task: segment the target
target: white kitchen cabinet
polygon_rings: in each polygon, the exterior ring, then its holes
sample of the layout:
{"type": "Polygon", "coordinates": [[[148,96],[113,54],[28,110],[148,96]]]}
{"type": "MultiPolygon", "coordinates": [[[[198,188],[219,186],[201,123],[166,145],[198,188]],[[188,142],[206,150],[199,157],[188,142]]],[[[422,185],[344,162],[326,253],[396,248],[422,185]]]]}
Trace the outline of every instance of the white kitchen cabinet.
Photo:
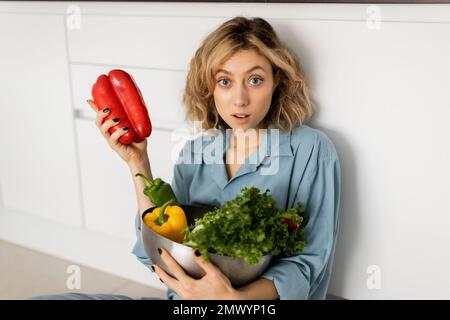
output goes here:
{"type": "Polygon", "coordinates": [[[63,16],[0,14],[0,37],[1,41],[0,58],[0,143],[1,147],[0,166],[0,177],[3,206],[19,212],[24,212],[76,226],[82,226],[81,207],[73,113],[71,99],[63,16]]]}
{"type": "Polygon", "coordinates": [[[151,17],[141,16],[122,16],[82,15],[80,29],[69,33],[71,61],[115,65],[137,66],[177,70],[186,70],[197,47],[206,35],[208,30],[212,30],[222,19],[218,18],[205,18],[201,19],[188,17],[173,17],[167,16],[161,17],[155,16],[151,17]]]}

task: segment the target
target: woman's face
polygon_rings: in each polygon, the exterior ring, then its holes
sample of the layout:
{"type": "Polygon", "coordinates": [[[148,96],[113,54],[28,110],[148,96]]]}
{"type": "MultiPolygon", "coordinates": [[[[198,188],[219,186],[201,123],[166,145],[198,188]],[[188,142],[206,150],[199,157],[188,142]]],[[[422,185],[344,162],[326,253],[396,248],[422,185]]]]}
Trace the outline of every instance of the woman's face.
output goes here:
{"type": "Polygon", "coordinates": [[[219,71],[215,74],[215,82],[214,97],[215,105],[219,114],[226,123],[233,129],[241,129],[245,131],[250,128],[257,129],[262,128],[262,121],[268,112],[271,104],[272,96],[275,88],[271,64],[269,60],[263,56],[259,55],[255,50],[241,50],[236,53],[228,60],[219,67],[219,71]],[[245,119],[235,115],[240,114],[246,115],[245,119]]]}

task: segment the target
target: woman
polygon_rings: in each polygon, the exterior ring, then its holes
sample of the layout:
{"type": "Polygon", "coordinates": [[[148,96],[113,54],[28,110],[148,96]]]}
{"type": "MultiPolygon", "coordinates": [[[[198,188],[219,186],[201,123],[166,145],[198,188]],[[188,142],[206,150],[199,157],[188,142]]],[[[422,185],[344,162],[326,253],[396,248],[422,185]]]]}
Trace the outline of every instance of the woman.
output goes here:
{"type": "MultiPolygon", "coordinates": [[[[211,141],[206,141],[201,137],[186,143],[174,168],[174,175],[171,184],[178,201],[182,204],[215,206],[220,207],[227,201],[235,198],[243,187],[254,186],[262,190],[269,189],[279,208],[286,210],[301,201],[309,215],[309,221],[305,228],[306,244],[304,250],[295,255],[276,257],[260,278],[241,288],[233,288],[228,278],[213,264],[195,256],[196,261],[204,268],[206,275],[200,279],[194,279],[187,275],[166,250],[159,250],[162,258],[175,277],[169,275],[157,265],[153,265],[144,250],[140,237],[140,213],[153,205],[142,192],[144,187],[140,178],[134,176],[140,172],[153,179],[147,152],[147,141],[123,145],[117,141],[125,131],[119,130],[110,135],[107,130],[118,123],[111,120],[103,122],[109,110],[98,111],[93,101],[88,101],[97,115],[96,123],[109,144],[129,166],[136,189],[139,211],[136,217],[137,241],[132,252],[168,286],[168,299],[324,299],[328,288],[339,222],[340,182],[340,164],[334,145],[324,133],[304,124],[312,115],[314,110],[309,97],[308,88],[299,63],[295,56],[278,38],[270,24],[261,18],[248,19],[243,17],[236,17],[224,23],[204,40],[191,61],[183,100],[189,120],[199,122],[204,130],[215,130],[217,137],[223,138],[225,145],[218,149],[224,163],[206,161],[205,151],[211,141]],[[255,133],[249,144],[242,148],[242,139],[250,132],[255,133]],[[254,155],[261,155],[256,161],[254,155]],[[185,161],[194,158],[198,161],[185,161]]],[[[127,298],[121,296],[91,295],[78,295],[77,298],[127,298]]]]}

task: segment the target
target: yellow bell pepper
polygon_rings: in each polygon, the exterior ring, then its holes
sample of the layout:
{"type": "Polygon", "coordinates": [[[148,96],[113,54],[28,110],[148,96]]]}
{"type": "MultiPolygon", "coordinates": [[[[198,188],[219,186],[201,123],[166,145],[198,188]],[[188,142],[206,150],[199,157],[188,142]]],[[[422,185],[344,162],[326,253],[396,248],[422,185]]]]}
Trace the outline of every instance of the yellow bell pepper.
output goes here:
{"type": "Polygon", "coordinates": [[[155,208],[152,212],[145,215],[143,219],[144,223],[151,229],[161,235],[175,242],[182,243],[184,239],[184,235],[181,231],[187,227],[187,220],[185,214],[183,210],[180,206],[171,204],[176,204],[176,200],[172,199],[165,203],[162,207],[155,208]]]}

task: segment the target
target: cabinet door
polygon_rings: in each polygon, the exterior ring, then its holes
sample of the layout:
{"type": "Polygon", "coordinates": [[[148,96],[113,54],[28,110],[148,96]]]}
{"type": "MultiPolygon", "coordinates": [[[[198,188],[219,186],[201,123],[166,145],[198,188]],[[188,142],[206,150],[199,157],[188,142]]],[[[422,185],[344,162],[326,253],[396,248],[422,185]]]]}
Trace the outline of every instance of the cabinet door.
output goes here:
{"type": "Polygon", "coordinates": [[[73,113],[71,101],[68,64],[63,20],[62,16],[38,15],[2,14],[0,20],[0,37],[1,41],[0,60],[1,75],[0,80],[0,143],[1,147],[0,166],[0,177],[3,206],[15,210],[29,213],[76,226],[82,226],[81,207],[73,113]]]}
{"type": "Polygon", "coordinates": [[[111,149],[96,126],[93,119],[76,119],[80,157],[82,194],[83,204],[85,212],[86,228],[99,231],[120,237],[129,238],[133,236],[132,216],[137,212],[137,207],[132,180],[125,162],[111,149]]]}
{"type": "Polygon", "coordinates": [[[75,32],[68,33],[70,55],[72,60],[81,63],[86,62],[92,64],[137,66],[155,69],[187,70],[190,60],[201,41],[207,35],[207,30],[211,30],[218,25],[221,19],[217,18],[200,19],[188,17],[163,16],[159,17],[152,14],[147,16],[131,15],[119,15],[109,16],[102,13],[101,15],[92,14],[82,15],[81,28],[75,32]]]}

